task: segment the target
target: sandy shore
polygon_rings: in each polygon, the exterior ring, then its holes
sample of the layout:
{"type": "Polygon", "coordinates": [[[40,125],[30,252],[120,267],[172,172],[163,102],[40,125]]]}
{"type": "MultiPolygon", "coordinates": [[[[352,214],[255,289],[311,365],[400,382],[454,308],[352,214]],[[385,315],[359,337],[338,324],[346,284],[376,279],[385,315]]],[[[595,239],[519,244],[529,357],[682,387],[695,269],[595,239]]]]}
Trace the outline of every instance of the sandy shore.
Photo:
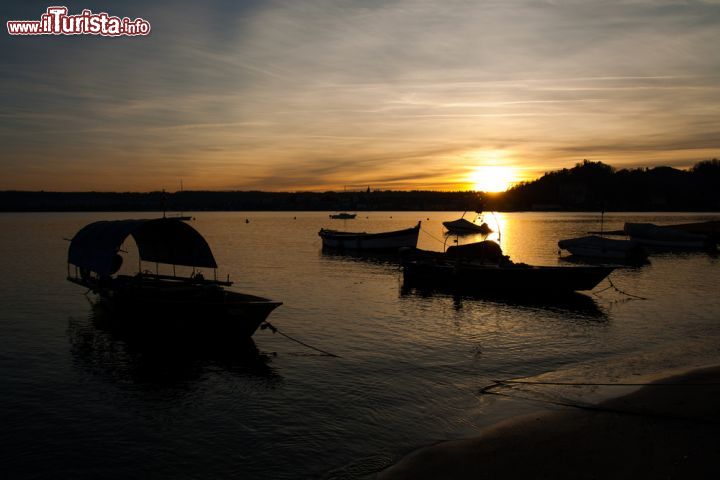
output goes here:
{"type": "Polygon", "coordinates": [[[503,422],[485,430],[476,438],[442,443],[416,451],[379,474],[380,480],[415,479],[550,478],[555,479],[604,478],[720,478],[720,366],[695,370],[655,381],[656,386],[646,386],[628,395],[600,403],[601,410],[570,409],[566,411],[534,414],[503,422]]]}

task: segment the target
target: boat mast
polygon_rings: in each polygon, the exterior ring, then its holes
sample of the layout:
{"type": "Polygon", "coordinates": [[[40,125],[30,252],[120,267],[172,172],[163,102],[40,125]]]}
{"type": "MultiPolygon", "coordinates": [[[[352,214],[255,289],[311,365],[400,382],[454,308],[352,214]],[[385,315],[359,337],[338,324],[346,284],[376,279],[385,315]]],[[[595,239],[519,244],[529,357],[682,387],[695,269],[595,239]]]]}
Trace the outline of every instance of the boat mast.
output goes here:
{"type": "MultiPolygon", "coordinates": [[[[180,193],[184,192],[183,191],[183,181],[181,177],[180,182],[180,193]]],[[[180,215],[180,217],[182,217],[184,216],[184,212],[185,211],[181,210],[180,215]]]]}
{"type": "Polygon", "coordinates": [[[495,213],[494,209],[491,213],[495,222],[497,227],[498,237],[498,244],[501,244],[501,227],[499,222],[495,214],[495,213]]]}

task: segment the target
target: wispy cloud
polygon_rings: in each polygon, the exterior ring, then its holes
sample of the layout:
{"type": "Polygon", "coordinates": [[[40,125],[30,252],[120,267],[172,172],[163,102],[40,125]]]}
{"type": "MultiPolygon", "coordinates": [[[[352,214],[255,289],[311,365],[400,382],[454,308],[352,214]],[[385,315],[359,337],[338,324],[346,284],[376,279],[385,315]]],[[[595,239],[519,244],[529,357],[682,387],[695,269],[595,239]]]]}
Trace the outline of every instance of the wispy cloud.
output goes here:
{"type": "MultiPolygon", "coordinates": [[[[395,0],[215,1],[197,3],[87,2],[78,7],[149,19],[154,27],[150,37],[119,39],[77,37],[1,38],[0,109],[0,188],[141,190],[174,186],[181,175],[197,188],[323,189],[358,183],[376,186],[454,188],[462,182],[462,176],[483,159],[471,152],[504,150],[504,161],[531,176],[590,157],[620,166],[643,166],[656,161],[682,166],[717,154],[720,128],[720,57],[715,53],[720,40],[720,1],[555,1],[395,0]]],[[[0,7],[3,18],[36,18],[43,8],[16,1],[0,7]]]]}

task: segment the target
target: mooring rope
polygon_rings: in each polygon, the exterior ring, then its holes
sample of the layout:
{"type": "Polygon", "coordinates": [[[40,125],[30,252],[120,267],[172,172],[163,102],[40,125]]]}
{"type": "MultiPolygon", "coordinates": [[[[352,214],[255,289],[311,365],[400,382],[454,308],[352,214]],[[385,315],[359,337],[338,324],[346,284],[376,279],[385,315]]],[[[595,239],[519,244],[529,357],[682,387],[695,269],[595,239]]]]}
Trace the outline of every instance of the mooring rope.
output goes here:
{"type": "Polygon", "coordinates": [[[626,296],[642,300],[648,300],[648,298],[632,294],[625,291],[619,288],[613,283],[612,279],[608,275],[607,280],[609,282],[609,286],[598,291],[592,292],[592,294],[596,296],[601,293],[610,289],[614,289],[614,291],[626,296]]]}
{"type": "Polygon", "coordinates": [[[321,353],[324,355],[336,358],[341,358],[340,356],[332,353],[313,346],[294,338],[287,334],[283,332],[269,322],[265,321],[261,326],[260,329],[270,329],[273,333],[278,333],[283,336],[301,345],[321,353]]]}
{"type": "Polygon", "coordinates": [[[422,231],[433,239],[444,245],[445,243],[445,241],[439,239],[433,235],[428,231],[425,229],[422,230],[422,231]]]}
{"type": "Polygon", "coordinates": [[[687,421],[701,423],[720,424],[720,422],[706,418],[693,418],[680,415],[675,415],[642,411],[637,411],[618,409],[576,401],[567,400],[563,401],[559,400],[552,400],[520,395],[513,395],[506,393],[494,391],[491,389],[502,386],[514,390],[513,386],[506,383],[524,383],[542,385],[577,385],[600,386],[689,386],[716,386],[720,384],[716,383],[704,383],[700,384],[682,383],[648,383],[638,384],[630,383],[626,384],[618,383],[611,384],[595,383],[536,382],[528,382],[507,380],[505,381],[498,381],[481,389],[478,393],[481,395],[486,394],[500,396],[508,398],[525,400],[533,402],[574,408],[584,410],[635,416],[677,420],[687,421]]]}
{"type": "Polygon", "coordinates": [[[493,384],[490,386],[500,386],[506,384],[548,385],[559,386],[643,386],[718,386],[720,383],[665,383],[661,382],[643,383],[624,383],[620,382],[612,383],[576,382],[560,382],[540,381],[518,380],[509,379],[507,380],[493,380],[493,384]]]}

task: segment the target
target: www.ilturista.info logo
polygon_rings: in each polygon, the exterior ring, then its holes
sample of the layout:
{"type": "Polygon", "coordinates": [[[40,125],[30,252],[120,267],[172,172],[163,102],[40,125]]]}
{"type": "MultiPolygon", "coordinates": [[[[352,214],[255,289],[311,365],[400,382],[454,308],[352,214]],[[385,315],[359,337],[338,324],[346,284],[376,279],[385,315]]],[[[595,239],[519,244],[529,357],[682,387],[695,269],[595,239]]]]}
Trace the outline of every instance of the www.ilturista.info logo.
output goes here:
{"type": "Polygon", "coordinates": [[[46,13],[42,15],[40,20],[21,20],[7,21],[7,30],[10,35],[78,35],[83,34],[109,36],[128,36],[149,35],[151,28],[150,23],[142,18],[131,19],[112,16],[105,12],[95,14],[88,9],[84,9],[79,15],[68,15],[68,8],[64,6],[53,6],[47,8],[46,13]]]}

